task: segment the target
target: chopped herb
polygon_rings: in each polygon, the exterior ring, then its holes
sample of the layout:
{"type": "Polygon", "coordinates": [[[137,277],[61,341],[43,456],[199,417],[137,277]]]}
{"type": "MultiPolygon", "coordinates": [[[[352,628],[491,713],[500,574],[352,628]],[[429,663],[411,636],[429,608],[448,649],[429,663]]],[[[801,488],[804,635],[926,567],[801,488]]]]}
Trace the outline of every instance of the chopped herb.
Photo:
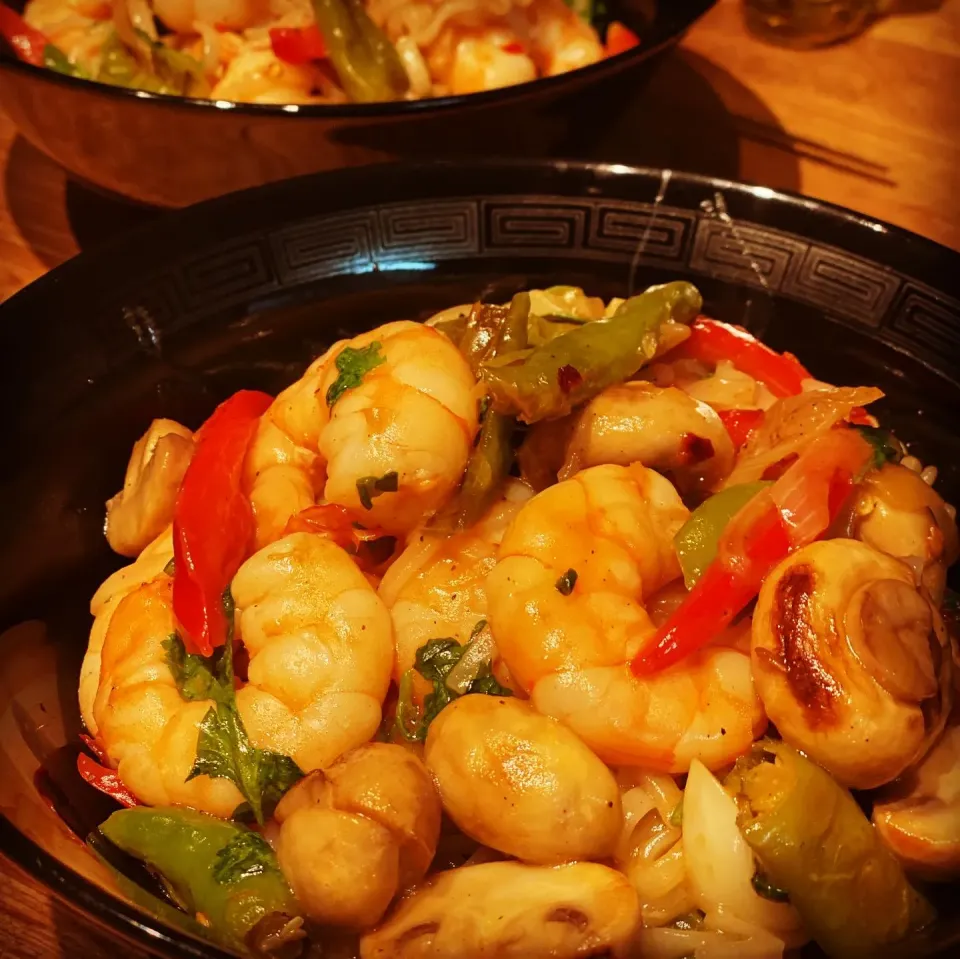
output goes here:
{"type": "MultiPolygon", "coordinates": [[[[410,741],[423,741],[432,722],[449,703],[461,696],[446,685],[446,679],[460,660],[466,647],[451,638],[432,639],[417,650],[414,669],[405,673],[401,681],[396,716],[396,727],[404,738],[410,741]],[[412,699],[414,671],[433,683],[433,690],[425,697],[422,712],[418,715],[412,699]]],[[[511,696],[513,692],[496,681],[488,664],[481,668],[463,695],[478,694],[497,696],[511,696]]],[[[477,635],[487,623],[482,619],[473,630],[471,638],[477,635]]]]}
{"type": "Polygon", "coordinates": [[[380,477],[370,476],[362,477],[356,481],[356,487],[361,504],[366,510],[371,510],[373,506],[372,500],[386,492],[397,492],[399,483],[397,471],[390,471],[380,477]]]}
{"type": "Polygon", "coordinates": [[[46,68],[59,73],[85,79],[89,79],[87,72],[77,64],[73,63],[59,47],[49,43],[43,48],[43,61],[46,68]]]}
{"type": "Polygon", "coordinates": [[[173,577],[175,573],[175,559],[171,558],[165,566],[163,570],[164,574],[168,576],[173,577]]]}
{"type": "Polygon", "coordinates": [[[230,780],[238,787],[257,822],[262,823],[282,797],[304,774],[289,756],[255,747],[250,741],[237,706],[234,684],[233,655],[233,600],[228,587],[223,596],[223,611],[228,623],[226,642],[216,657],[206,658],[187,653],[178,634],[174,633],[163,643],[167,662],[181,695],[189,701],[209,699],[214,702],[200,723],[196,759],[186,780],[202,775],[230,780]]]}
{"type": "Polygon", "coordinates": [[[873,450],[873,456],[869,465],[878,470],[888,462],[897,463],[907,455],[907,450],[901,441],[890,431],[885,429],[863,425],[854,425],[852,428],[859,432],[870,444],[873,450]]]}
{"type": "Polygon", "coordinates": [[[578,573],[572,568],[566,571],[556,582],[555,587],[562,595],[567,596],[571,594],[574,588],[578,578],[578,573]]]}
{"type": "Polygon", "coordinates": [[[385,358],[380,352],[382,344],[378,341],[374,341],[367,346],[357,349],[348,346],[343,349],[337,357],[335,363],[339,375],[327,390],[326,401],[328,407],[332,407],[347,390],[355,388],[361,384],[366,373],[385,362],[385,358]]]}
{"type": "Polygon", "coordinates": [[[240,833],[218,851],[212,871],[212,877],[215,882],[225,885],[270,872],[279,873],[279,868],[272,849],[265,839],[258,833],[250,831],[240,833]]]}
{"type": "Polygon", "coordinates": [[[683,819],[683,799],[681,798],[680,800],[670,813],[668,817],[669,824],[676,827],[681,827],[683,819]]]}
{"type": "Polygon", "coordinates": [[[752,878],[752,885],[757,894],[766,899],[776,902],[785,902],[789,901],[789,893],[773,884],[763,873],[759,868],[755,872],[752,878]]]}
{"type": "Polygon", "coordinates": [[[471,632],[468,642],[473,641],[487,626],[487,619],[479,619],[471,632]]]}

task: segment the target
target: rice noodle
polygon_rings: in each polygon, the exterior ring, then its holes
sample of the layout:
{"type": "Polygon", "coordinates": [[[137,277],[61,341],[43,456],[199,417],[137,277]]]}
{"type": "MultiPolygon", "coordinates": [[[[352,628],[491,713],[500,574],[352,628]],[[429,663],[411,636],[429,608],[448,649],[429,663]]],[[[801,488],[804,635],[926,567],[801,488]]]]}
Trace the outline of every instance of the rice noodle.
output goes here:
{"type": "Polygon", "coordinates": [[[213,27],[201,21],[194,21],[193,27],[202,39],[202,55],[201,60],[204,72],[209,75],[214,75],[217,71],[221,62],[222,47],[221,34],[213,27]]]}
{"type": "Polygon", "coordinates": [[[524,8],[529,6],[534,0],[443,0],[433,3],[424,1],[411,3],[406,0],[372,0],[366,5],[370,16],[393,40],[406,35],[420,48],[428,47],[435,42],[444,28],[454,22],[463,27],[476,27],[487,25],[491,20],[503,18],[515,8],[524,8]]]}

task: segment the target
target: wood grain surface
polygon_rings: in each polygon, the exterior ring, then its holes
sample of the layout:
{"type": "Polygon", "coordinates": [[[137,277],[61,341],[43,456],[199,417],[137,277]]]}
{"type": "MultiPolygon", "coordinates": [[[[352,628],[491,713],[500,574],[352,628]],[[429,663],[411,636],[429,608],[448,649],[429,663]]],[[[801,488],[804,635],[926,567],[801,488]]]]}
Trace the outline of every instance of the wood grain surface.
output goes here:
{"type": "MultiPolygon", "coordinates": [[[[738,0],[721,0],[615,120],[598,132],[585,154],[602,159],[688,169],[797,191],[842,204],[910,229],[960,251],[960,8],[960,0],[906,0],[854,41],[838,47],[802,53],[781,50],[758,42],[743,30],[738,0]]],[[[69,182],[61,169],[18,137],[10,122],[0,114],[0,300],[81,250],[93,247],[130,226],[163,215],[103,197],[69,182]]],[[[140,959],[144,956],[87,923],[12,865],[0,860],[0,959],[118,959],[140,959]]]]}

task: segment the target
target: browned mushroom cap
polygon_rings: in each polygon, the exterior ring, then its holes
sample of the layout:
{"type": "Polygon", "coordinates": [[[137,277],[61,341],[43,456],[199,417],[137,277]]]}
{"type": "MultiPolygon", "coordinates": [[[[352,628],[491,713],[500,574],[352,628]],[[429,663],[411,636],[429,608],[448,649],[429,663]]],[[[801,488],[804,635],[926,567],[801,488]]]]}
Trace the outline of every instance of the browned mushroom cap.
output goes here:
{"type": "Polygon", "coordinates": [[[814,543],[794,553],[771,572],[761,589],[752,625],[752,658],[755,683],[768,715],[785,741],[808,754],[848,787],[866,789],[889,782],[922,757],[941,732],[952,703],[951,666],[947,635],[938,612],[917,589],[908,566],[869,546],[853,540],[837,539],[814,543]]]}
{"type": "Polygon", "coordinates": [[[927,879],[946,880],[960,878],[960,724],[947,728],[940,740],[920,763],[887,790],[882,800],[874,804],[873,821],[882,838],[911,874],[927,879]]]}
{"type": "Polygon", "coordinates": [[[194,444],[192,432],[172,419],[156,419],[133,447],[126,471],[123,489],[108,501],[105,531],[108,542],[115,551],[126,556],[136,556],[172,522],[175,501],[182,479],[194,452],[194,444]]]}
{"type": "Polygon", "coordinates": [[[639,919],[638,897],[626,877],[606,866],[583,862],[552,867],[527,865],[515,862],[493,862],[442,872],[402,901],[384,923],[361,939],[360,959],[411,959],[428,955],[434,959],[523,959],[549,956],[558,959],[576,959],[620,954],[635,932],[639,919]]]}
{"type": "Polygon", "coordinates": [[[958,536],[955,516],[937,492],[914,471],[899,465],[889,464],[867,476],[841,521],[843,532],[907,563],[937,606],[942,599],[948,566],[958,558],[958,536]]]}

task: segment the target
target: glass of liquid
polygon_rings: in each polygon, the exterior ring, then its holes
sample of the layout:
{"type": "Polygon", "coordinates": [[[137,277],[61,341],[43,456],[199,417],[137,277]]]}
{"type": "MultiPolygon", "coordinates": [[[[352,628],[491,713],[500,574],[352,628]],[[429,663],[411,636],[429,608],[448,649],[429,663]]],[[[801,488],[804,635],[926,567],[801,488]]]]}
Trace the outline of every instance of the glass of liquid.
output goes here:
{"type": "Polygon", "coordinates": [[[748,29],[761,39],[778,45],[801,49],[810,49],[840,42],[858,34],[878,11],[878,0],[744,0],[744,15],[748,29]]]}

